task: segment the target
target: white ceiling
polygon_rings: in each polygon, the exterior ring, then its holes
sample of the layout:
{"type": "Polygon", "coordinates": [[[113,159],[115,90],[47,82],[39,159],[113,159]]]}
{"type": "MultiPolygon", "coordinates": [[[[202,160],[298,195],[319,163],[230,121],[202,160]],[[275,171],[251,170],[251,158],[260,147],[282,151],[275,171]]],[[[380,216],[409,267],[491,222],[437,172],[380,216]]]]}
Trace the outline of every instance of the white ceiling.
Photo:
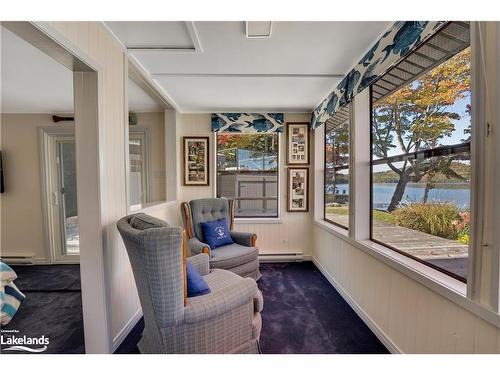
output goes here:
{"type": "MultiPolygon", "coordinates": [[[[106,22],[106,24],[128,49],[132,56],[151,74],[153,78],[166,92],[177,109],[183,112],[242,111],[287,111],[294,112],[311,111],[329,92],[391,23],[385,22],[273,22],[271,38],[249,39],[245,36],[245,22],[173,22],[106,22]]],[[[1,73],[2,113],[69,113],[73,112],[72,73],[43,53],[2,27],[1,32],[1,73]]],[[[158,105],[138,86],[131,82],[129,89],[130,109],[136,111],[153,111],[159,109],[158,105]]]]}
{"type": "Polygon", "coordinates": [[[1,109],[3,113],[73,113],[73,80],[71,71],[11,32],[1,26],[1,109]]]}
{"type": "Polygon", "coordinates": [[[109,28],[162,87],[180,111],[189,112],[258,110],[275,111],[310,111],[337,84],[339,80],[362,56],[389,26],[389,22],[273,22],[271,39],[248,39],[245,35],[245,22],[177,22],[106,22],[109,28]]]}
{"type": "MultiPolygon", "coordinates": [[[[73,79],[71,71],[5,28],[1,27],[1,113],[73,113],[73,79]]],[[[129,79],[129,109],[138,112],[148,112],[162,110],[160,106],[137,85],[129,79]]]]}
{"type": "Polygon", "coordinates": [[[137,112],[150,112],[163,111],[162,107],[158,104],[141,88],[133,81],[129,78],[128,89],[128,94],[129,110],[137,112]]]}

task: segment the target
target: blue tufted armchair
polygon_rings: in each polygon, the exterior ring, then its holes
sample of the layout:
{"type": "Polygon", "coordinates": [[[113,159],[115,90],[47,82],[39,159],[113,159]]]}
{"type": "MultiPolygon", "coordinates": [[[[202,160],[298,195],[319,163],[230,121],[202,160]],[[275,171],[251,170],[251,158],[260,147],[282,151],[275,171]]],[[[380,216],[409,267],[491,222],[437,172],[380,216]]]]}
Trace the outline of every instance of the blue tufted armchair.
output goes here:
{"type": "Polygon", "coordinates": [[[206,198],[192,200],[188,203],[184,201],[181,205],[181,214],[188,239],[188,247],[192,255],[201,253],[205,253],[209,255],[211,269],[225,269],[233,272],[243,277],[250,277],[258,281],[261,275],[259,270],[258,249],[256,245],[257,234],[233,231],[234,215],[233,201],[223,198],[206,198]],[[235,244],[232,244],[212,249],[204,242],[204,238],[201,223],[216,220],[226,218],[230,229],[230,234],[235,244]]]}

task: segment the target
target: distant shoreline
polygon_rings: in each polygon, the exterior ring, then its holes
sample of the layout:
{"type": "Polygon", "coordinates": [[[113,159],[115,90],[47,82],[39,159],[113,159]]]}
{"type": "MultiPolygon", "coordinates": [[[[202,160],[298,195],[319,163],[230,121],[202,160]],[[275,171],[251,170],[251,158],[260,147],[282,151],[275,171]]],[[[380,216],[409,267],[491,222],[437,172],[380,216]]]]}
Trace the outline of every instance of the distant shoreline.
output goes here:
{"type": "MultiPolygon", "coordinates": [[[[451,182],[447,183],[436,183],[432,184],[434,185],[433,189],[470,189],[470,183],[468,182],[451,182]]],[[[426,184],[425,182],[420,182],[416,183],[414,182],[410,182],[406,185],[408,186],[425,188],[426,184]]],[[[393,182],[374,182],[373,185],[397,185],[397,183],[393,182]]]]}

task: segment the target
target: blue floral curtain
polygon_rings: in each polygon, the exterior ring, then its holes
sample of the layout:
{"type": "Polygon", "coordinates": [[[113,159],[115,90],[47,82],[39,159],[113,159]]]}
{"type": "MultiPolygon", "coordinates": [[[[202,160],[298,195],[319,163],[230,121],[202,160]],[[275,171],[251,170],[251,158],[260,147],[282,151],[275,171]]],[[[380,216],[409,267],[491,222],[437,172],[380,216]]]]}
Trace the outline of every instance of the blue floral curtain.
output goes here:
{"type": "Polygon", "coordinates": [[[284,113],[212,113],[211,128],[213,132],[227,132],[250,133],[260,133],[283,132],[284,117],[284,113]]]}
{"type": "Polygon", "coordinates": [[[329,94],[314,110],[311,122],[311,128],[315,129],[326,122],[339,109],[351,101],[353,97],[368,87],[376,80],[396,64],[411,51],[431,36],[447,22],[441,21],[398,21],[381,37],[350,72],[343,78],[334,91],[329,94]]]}

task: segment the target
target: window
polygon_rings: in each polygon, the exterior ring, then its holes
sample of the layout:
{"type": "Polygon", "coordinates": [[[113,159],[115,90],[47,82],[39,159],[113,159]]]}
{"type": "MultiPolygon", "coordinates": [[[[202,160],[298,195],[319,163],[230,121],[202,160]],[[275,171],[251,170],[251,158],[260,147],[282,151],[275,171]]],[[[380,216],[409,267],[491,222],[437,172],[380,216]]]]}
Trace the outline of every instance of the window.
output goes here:
{"type": "Polygon", "coordinates": [[[325,155],[324,178],[325,182],[324,187],[324,220],[347,229],[349,220],[349,118],[349,106],[345,106],[326,122],[325,129],[325,137],[324,141],[325,155]]]}
{"type": "Polygon", "coordinates": [[[151,93],[145,91],[141,85],[129,77],[128,88],[129,111],[128,132],[128,195],[130,209],[134,210],[154,205],[166,201],[166,136],[165,115],[164,108],[156,102],[151,93]]]}
{"type": "Polygon", "coordinates": [[[217,196],[235,200],[235,217],[278,217],[278,153],[279,137],[278,133],[260,134],[245,134],[221,133],[217,136],[217,196]]]}
{"type": "Polygon", "coordinates": [[[372,213],[372,239],[406,255],[442,271],[462,281],[466,281],[467,270],[469,234],[471,161],[470,146],[471,120],[470,55],[469,24],[461,22],[451,22],[377,81],[372,87],[372,170],[371,175],[372,213]]]}

